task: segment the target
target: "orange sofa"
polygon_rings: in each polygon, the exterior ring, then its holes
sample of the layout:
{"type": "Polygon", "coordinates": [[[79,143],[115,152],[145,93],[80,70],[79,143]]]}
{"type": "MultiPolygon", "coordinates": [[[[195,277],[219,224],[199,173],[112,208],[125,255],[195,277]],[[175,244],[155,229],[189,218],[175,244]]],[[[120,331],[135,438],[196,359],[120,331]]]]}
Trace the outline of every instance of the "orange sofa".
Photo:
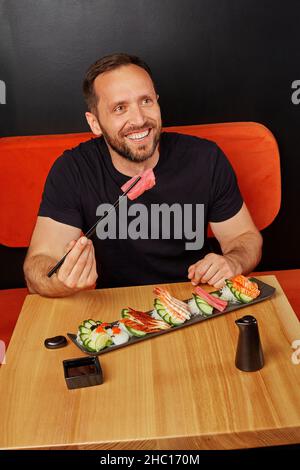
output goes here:
{"type": "MultiPolygon", "coordinates": [[[[0,181],[0,244],[9,247],[28,247],[34,226],[44,183],[49,170],[53,162],[65,149],[74,147],[83,141],[93,137],[90,133],[0,138],[0,160],[1,164],[0,181]]],[[[172,127],[164,130],[200,136],[217,142],[229,158],[236,172],[242,194],[257,226],[261,230],[271,224],[279,211],[281,198],[280,164],[277,144],[271,132],[261,124],[248,122],[172,127]]],[[[1,319],[0,338],[8,344],[24,300],[28,293],[26,288],[0,290],[0,303],[1,319]]],[[[273,271],[287,295],[296,313],[300,317],[300,301],[297,295],[297,290],[300,283],[300,270],[273,271]]]]}

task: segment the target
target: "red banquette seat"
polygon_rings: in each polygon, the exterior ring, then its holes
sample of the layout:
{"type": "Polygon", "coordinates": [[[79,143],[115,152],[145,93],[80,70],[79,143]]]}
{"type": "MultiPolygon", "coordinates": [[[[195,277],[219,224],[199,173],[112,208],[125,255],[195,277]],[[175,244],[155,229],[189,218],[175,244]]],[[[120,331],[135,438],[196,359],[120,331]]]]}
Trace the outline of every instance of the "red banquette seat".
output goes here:
{"type": "MultiPolygon", "coordinates": [[[[92,137],[90,133],[80,133],[76,134],[28,136],[0,138],[0,160],[1,164],[0,181],[0,244],[9,247],[28,247],[34,226],[44,183],[49,170],[53,162],[66,149],[71,148],[92,137]]],[[[165,131],[186,133],[215,141],[222,149],[228,157],[236,171],[241,191],[257,227],[261,230],[271,224],[279,211],[281,198],[281,187],[279,153],[276,141],[271,132],[263,125],[251,122],[230,123],[169,127],[165,131]]],[[[26,288],[0,290],[0,303],[1,319],[0,338],[8,344],[24,300],[28,293],[26,288]]],[[[300,317],[300,302],[297,290],[300,283],[300,270],[272,271],[271,273],[276,275],[296,313],[300,317]]]]}

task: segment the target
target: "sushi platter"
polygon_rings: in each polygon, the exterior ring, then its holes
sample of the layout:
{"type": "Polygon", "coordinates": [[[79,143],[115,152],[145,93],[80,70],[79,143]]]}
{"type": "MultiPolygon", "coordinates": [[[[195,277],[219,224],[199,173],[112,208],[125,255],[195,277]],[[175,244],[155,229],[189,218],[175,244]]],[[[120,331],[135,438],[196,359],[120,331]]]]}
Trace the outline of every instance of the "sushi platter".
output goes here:
{"type": "Polygon", "coordinates": [[[89,319],[85,320],[79,325],[77,334],[68,333],[68,337],[81,351],[92,356],[104,354],[126,346],[189,326],[266,300],[273,296],[275,288],[255,278],[247,278],[243,276],[236,276],[226,281],[225,287],[217,291],[208,293],[199,287],[195,287],[191,298],[183,301],[171,296],[169,292],[162,288],[158,287],[154,289],[154,309],[146,312],[140,312],[129,307],[122,310],[120,319],[110,323],[105,323],[98,320],[89,319]]]}

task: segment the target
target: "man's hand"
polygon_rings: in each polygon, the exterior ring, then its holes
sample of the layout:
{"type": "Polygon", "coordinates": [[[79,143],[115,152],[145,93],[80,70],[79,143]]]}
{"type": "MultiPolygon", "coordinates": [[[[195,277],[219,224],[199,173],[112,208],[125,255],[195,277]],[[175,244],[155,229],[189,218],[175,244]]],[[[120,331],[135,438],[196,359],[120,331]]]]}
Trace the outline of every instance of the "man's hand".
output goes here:
{"type": "Polygon", "coordinates": [[[77,240],[73,240],[66,246],[66,252],[71,250],[58,272],[57,275],[58,280],[62,283],[64,287],[68,288],[75,292],[80,290],[89,289],[95,286],[98,275],[97,276],[95,254],[92,241],[83,236],[77,240]]]}
{"type": "Polygon", "coordinates": [[[232,277],[237,274],[242,272],[242,268],[238,266],[237,262],[230,258],[230,256],[222,255],[224,256],[213,253],[209,253],[202,259],[188,268],[188,277],[191,281],[193,285],[197,285],[200,283],[207,283],[219,289],[225,285],[225,280],[232,277]]]}
{"type": "Polygon", "coordinates": [[[211,253],[207,254],[204,258],[192,265],[188,269],[188,277],[194,285],[201,283],[207,283],[219,289],[224,286],[225,280],[239,274],[246,274],[251,272],[261,259],[262,245],[262,237],[253,222],[245,204],[244,203],[239,212],[231,218],[222,222],[209,223],[213,232],[220,244],[222,255],[211,253]]]}
{"type": "Polygon", "coordinates": [[[93,288],[97,279],[96,264],[94,248],[92,242],[85,237],[82,237],[80,228],[60,223],[50,218],[39,216],[32,237],[30,245],[24,264],[24,271],[25,277],[29,291],[47,297],[65,297],[81,290],[93,288]],[[58,260],[60,260],[64,252],[66,253],[70,251],[66,257],[60,269],[50,279],[47,275],[50,269],[56,265],[58,260]]]}

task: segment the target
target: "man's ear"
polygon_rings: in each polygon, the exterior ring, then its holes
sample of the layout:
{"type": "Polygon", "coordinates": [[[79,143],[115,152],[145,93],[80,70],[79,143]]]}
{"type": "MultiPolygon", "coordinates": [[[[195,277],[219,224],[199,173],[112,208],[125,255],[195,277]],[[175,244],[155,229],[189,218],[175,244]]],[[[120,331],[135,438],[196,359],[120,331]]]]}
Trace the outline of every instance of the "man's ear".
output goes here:
{"type": "Polygon", "coordinates": [[[92,113],[90,112],[86,112],[85,115],[87,121],[91,130],[93,133],[94,134],[98,136],[102,135],[102,131],[97,117],[92,113]]]}

